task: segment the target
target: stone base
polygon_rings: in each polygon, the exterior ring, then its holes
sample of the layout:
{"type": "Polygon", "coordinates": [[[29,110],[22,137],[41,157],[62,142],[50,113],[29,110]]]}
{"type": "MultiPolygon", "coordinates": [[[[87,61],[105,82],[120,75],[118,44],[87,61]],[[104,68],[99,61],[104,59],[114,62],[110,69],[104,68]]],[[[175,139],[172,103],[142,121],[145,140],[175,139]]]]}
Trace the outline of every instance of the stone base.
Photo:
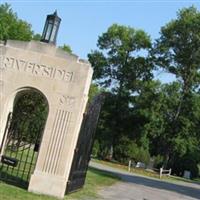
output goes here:
{"type": "Polygon", "coordinates": [[[28,189],[28,191],[40,194],[43,194],[53,196],[60,198],[64,198],[66,187],[67,181],[60,177],[53,176],[48,174],[33,174],[31,177],[28,189]]]}

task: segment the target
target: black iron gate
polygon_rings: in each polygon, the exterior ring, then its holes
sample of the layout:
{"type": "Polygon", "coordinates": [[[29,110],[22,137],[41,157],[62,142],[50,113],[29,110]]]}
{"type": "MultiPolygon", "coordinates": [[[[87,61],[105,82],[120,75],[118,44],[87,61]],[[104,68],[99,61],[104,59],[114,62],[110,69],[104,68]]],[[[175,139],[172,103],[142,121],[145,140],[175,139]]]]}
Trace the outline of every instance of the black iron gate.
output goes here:
{"type": "Polygon", "coordinates": [[[70,174],[68,183],[66,193],[69,193],[77,190],[81,188],[84,184],[89,162],[90,161],[90,157],[94,140],[95,132],[98,121],[99,116],[101,107],[103,103],[105,96],[104,94],[101,94],[94,97],[93,101],[89,104],[84,115],[84,116],[79,136],[76,148],[74,154],[74,156],[70,174]]]}
{"type": "Polygon", "coordinates": [[[26,101],[30,95],[24,94],[20,100],[20,102],[24,101],[24,106],[19,108],[17,102],[14,108],[13,113],[9,113],[5,130],[2,143],[0,149],[1,154],[0,163],[0,180],[6,182],[23,187],[27,187],[29,182],[30,176],[33,172],[35,167],[37,156],[45,122],[44,119],[41,123],[41,120],[35,121],[41,113],[38,114],[36,107],[38,103],[30,100],[26,101]]]}
{"type": "Polygon", "coordinates": [[[26,121],[25,119],[23,123],[17,123],[16,121],[12,121],[12,117],[9,117],[8,120],[6,130],[4,136],[4,144],[5,146],[3,151],[3,155],[1,156],[0,169],[0,180],[25,187],[29,186],[28,185],[29,179],[34,169],[36,161],[37,154],[39,143],[40,134],[38,132],[38,134],[35,138],[29,137],[27,137],[23,134],[22,133],[21,129],[25,128],[26,127],[21,127],[26,125],[26,121]]]}

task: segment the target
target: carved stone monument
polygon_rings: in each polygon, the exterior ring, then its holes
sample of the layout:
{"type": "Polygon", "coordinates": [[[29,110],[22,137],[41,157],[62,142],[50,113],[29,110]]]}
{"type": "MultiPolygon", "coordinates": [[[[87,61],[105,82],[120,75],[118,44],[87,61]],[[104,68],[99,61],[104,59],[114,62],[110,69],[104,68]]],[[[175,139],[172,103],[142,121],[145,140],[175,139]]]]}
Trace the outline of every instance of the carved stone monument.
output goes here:
{"type": "Polygon", "coordinates": [[[13,111],[13,103],[17,94],[24,90],[36,90],[43,94],[48,103],[49,111],[44,130],[35,167],[29,182],[28,190],[33,192],[51,195],[62,198],[64,196],[71,167],[74,153],[82,120],[88,97],[88,93],[91,81],[93,71],[90,65],[87,61],[81,60],[77,56],[69,54],[50,44],[32,41],[30,42],[9,41],[5,44],[1,43],[0,48],[0,135],[0,140],[1,150],[0,154],[2,157],[5,148],[6,128],[8,114],[13,111]]]}

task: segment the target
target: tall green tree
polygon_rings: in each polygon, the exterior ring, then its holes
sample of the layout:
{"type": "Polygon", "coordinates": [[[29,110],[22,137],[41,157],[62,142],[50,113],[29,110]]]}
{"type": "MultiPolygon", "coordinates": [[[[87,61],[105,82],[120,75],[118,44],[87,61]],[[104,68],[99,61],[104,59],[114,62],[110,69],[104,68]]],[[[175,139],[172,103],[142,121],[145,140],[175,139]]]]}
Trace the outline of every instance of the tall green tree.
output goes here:
{"type": "Polygon", "coordinates": [[[96,50],[89,54],[88,55],[89,60],[94,68],[94,73],[93,78],[98,81],[99,84],[107,88],[110,87],[117,93],[121,91],[119,90],[129,89],[133,91],[136,85],[137,80],[142,79],[147,79],[152,76],[151,71],[151,66],[147,58],[139,52],[143,51],[148,51],[151,46],[151,42],[150,38],[144,31],[140,30],[136,30],[133,28],[124,26],[122,25],[114,24],[108,28],[107,32],[103,33],[99,38],[97,44],[100,50],[96,50]]]}
{"type": "Polygon", "coordinates": [[[26,21],[19,19],[17,15],[12,9],[9,4],[5,3],[6,4],[0,4],[0,40],[4,40],[11,39],[18,40],[27,41],[31,40],[33,35],[33,31],[31,29],[31,25],[26,22],[26,21]]]}
{"type": "MultiPolygon", "coordinates": [[[[153,55],[155,62],[157,66],[166,70],[170,73],[175,74],[180,84],[180,95],[177,101],[177,105],[174,113],[171,119],[170,127],[168,131],[171,132],[170,135],[180,135],[180,139],[184,134],[190,134],[192,121],[189,117],[188,112],[191,113],[191,110],[188,110],[188,105],[191,105],[194,100],[194,95],[199,88],[200,84],[200,12],[194,7],[191,7],[180,10],[177,14],[177,18],[171,21],[163,27],[161,29],[161,34],[160,38],[156,42],[153,51],[153,55]],[[183,127],[186,129],[183,132],[183,127]]],[[[168,161],[173,151],[170,147],[174,145],[171,143],[168,147],[168,152],[165,153],[168,161]]],[[[180,143],[181,139],[176,142],[180,143]]]]}
{"type": "Polygon", "coordinates": [[[171,21],[163,27],[161,29],[161,34],[160,38],[156,42],[154,49],[154,55],[156,59],[156,64],[160,67],[165,69],[176,76],[182,84],[183,93],[187,93],[199,87],[200,83],[200,71],[199,73],[200,67],[200,12],[194,7],[188,7],[190,8],[185,8],[181,10],[177,13],[177,19],[171,21]]]}
{"type": "Polygon", "coordinates": [[[161,156],[165,158],[165,162],[162,163],[165,167],[172,168],[174,173],[178,175],[183,175],[184,170],[190,170],[194,177],[198,175],[197,165],[200,159],[200,142],[199,138],[200,108],[200,95],[195,93],[190,94],[190,98],[187,98],[187,103],[185,100],[182,109],[182,110],[174,125],[173,121],[176,114],[180,99],[182,95],[181,85],[179,82],[175,82],[168,84],[164,84],[154,81],[149,81],[142,85],[134,99],[133,117],[133,123],[138,125],[133,127],[133,131],[141,133],[137,136],[139,142],[145,143],[145,141],[149,141],[149,150],[152,156],[161,156]],[[191,164],[187,166],[188,161],[192,160],[191,164]]]}
{"type": "Polygon", "coordinates": [[[200,13],[195,7],[191,7],[180,10],[177,14],[177,19],[173,20],[161,28],[161,36],[156,42],[153,52],[155,57],[156,62],[157,66],[165,69],[176,76],[182,85],[182,94],[175,118],[176,119],[180,113],[183,101],[186,96],[191,92],[199,88],[200,82],[200,13]]]}
{"type": "MultiPolygon", "coordinates": [[[[96,83],[110,91],[110,94],[105,103],[100,120],[100,124],[97,133],[97,138],[101,139],[101,144],[111,145],[109,146],[114,149],[114,154],[115,154],[115,148],[118,144],[123,134],[125,134],[129,136],[132,124],[130,124],[130,112],[129,105],[131,96],[136,90],[138,83],[152,78],[152,66],[146,55],[151,46],[151,41],[149,36],[144,31],[121,25],[113,24],[108,30],[99,37],[97,44],[99,50],[92,51],[88,56],[89,60],[94,68],[94,73],[93,77],[96,83]],[[106,143],[103,141],[105,137],[106,132],[106,138],[109,138],[106,143]]],[[[113,156],[117,159],[117,155],[113,156]]]]}

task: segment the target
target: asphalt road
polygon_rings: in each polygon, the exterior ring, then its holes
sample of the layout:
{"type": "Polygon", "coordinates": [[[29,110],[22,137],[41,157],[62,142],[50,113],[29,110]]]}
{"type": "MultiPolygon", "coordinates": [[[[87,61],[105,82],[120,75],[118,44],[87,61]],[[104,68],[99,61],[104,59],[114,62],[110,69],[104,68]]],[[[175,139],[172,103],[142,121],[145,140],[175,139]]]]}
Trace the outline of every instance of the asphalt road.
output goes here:
{"type": "Polygon", "coordinates": [[[122,170],[91,162],[89,167],[93,167],[105,171],[115,174],[123,180],[111,186],[103,188],[99,191],[100,199],[111,200],[200,200],[200,184],[183,182],[173,182],[173,183],[143,176],[127,172],[122,170]]]}

